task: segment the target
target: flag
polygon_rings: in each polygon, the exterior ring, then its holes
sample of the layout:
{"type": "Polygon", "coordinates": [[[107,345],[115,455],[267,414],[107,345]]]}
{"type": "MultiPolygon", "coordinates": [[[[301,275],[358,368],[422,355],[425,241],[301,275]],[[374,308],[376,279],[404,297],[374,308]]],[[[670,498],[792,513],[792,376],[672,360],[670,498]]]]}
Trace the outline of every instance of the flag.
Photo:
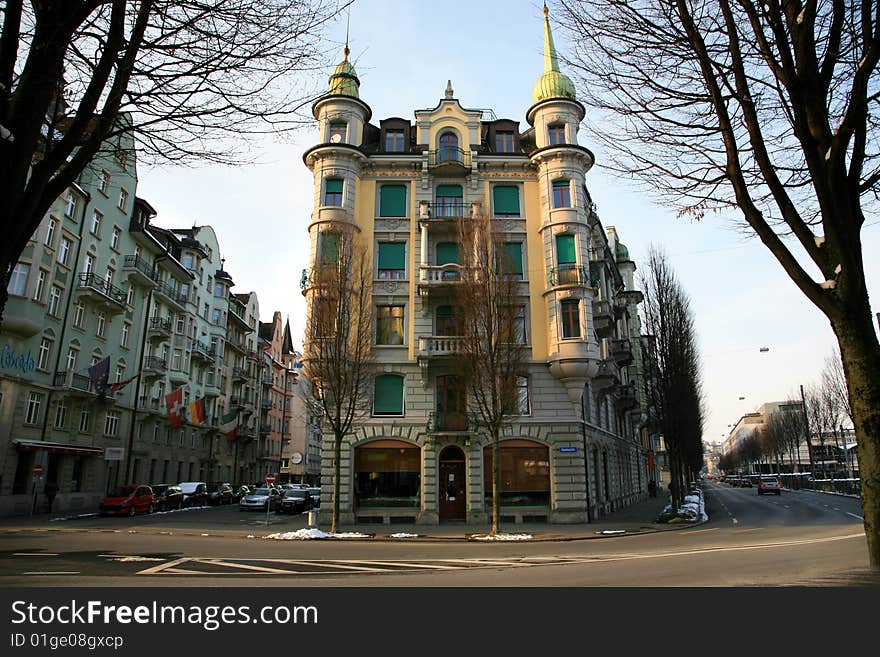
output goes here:
{"type": "Polygon", "coordinates": [[[182,426],[183,422],[183,388],[181,387],[171,393],[165,395],[166,404],[168,412],[169,423],[171,428],[176,428],[182,426]]]}
{"type": "Polygon", "coordinates": [[[192,423],[198,426],[205,422],[205,415],[203,399],[197,399],[189,404],[190,415],[192,423]]]}
{"type": "Polygon", "coordinates": [[[123,380],[110,384],[110,388],[111,392],[116,393],[123,389],[127,385],[133,381],[137,378],[137,374],[127,379],[123,380]]]}
{"type": "Polygon", "coordinates": [[[100,395],[105,394],[108,385],[110,357],[106,356],[105,358],[88,368],[90,384],[93,390],[100,395]]]}
{"type": "Polygon", "coordinates": [[[238,422],[238,409],[234,409],[222,415],[219,430],[224,433],[229,441],[233,441],[236,440],[236,430],[238,422]]]}

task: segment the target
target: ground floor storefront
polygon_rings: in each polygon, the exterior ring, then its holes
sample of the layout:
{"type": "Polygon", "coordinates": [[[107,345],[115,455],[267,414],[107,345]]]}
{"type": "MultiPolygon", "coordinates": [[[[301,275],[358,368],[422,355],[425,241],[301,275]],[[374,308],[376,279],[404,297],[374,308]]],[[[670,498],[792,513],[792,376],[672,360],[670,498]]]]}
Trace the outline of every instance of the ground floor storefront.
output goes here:
{"type": "MultiPolygon", "coordinates": [[[[419,433],[419,427],[371,426],[343,444],[340,466],[340,521],[344,524],[356,523],[409,524],[434,524],[448,522],[485,523],[492,518],[495,447],[486,436],[456,432],[433,434],[419,433]]],[[[531,424],[508,427],[498,444],[498,490],[501,520],[508,523],[581,523],[595,519],[644,498],[647,494],[646,455],[637,444],[587,429],[586,439],[581,424],[531,424]]],[[[322,481],[327,492],[333,491],[333,447],[331,439],[324,444],[322,481]]],[[[329,494],[322,497],[321,522],[329,522],[333,497],[329,494]]]]}

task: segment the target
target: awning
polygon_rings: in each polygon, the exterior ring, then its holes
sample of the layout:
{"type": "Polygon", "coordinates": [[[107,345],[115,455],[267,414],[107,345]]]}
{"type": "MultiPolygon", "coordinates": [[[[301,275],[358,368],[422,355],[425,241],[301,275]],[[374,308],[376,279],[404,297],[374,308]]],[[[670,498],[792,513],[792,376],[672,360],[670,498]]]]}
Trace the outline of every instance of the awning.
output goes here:
{"type": "Polygon", "coordinates": [[[34,451],[43,450],[52,453],[74,455],[103,456],[104,452],[102,448],[87,447],[78,445],[64,444],[46,441],[17,439],[13,441],[19,451],[34,451]]]}

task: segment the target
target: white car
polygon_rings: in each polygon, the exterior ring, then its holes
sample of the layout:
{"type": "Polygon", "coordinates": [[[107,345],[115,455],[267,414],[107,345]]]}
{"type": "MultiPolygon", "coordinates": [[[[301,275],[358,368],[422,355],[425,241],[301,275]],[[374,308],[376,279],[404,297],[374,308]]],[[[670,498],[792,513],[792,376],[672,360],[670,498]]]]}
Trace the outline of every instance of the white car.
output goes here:
{"type": "Polygon", "coordinates": [[[282,496],[278,488],[258,488],[241,498],[239,505],[240,511],[255,510],[276,510],[282,496]]]}

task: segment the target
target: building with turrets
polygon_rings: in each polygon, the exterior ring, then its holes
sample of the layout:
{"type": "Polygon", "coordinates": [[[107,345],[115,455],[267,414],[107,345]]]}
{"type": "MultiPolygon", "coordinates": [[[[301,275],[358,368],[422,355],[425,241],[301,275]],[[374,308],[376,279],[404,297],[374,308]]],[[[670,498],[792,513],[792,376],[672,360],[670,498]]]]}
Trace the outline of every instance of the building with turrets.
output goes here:
{"type": "MultiPolygon", "coordinates": [[[[634,266],[613,228],[604,231],[586,185],[595,156],[578,142],[578,128],[587,111],[577,100],[573,82],[560,70],[545,8],[544,31],[544,72],[534,87],[525,130],[517,120],[496,117],[492,111],[463,107],[449,82],[435,107],[415,110],[413,121],[393,116],[373,123],[348,52],[329,78],[328,92],[313,104],[319,143],[307,150],[303,160],[314,176],[314,205],[309,224],[310,264],[300,282],[309,310],[320,294],[315,282],[322,267],[336,263],[340,248],[363,247],[373,262],[373,357],[377,364],[368,416],[343,442],[340,479],[342,522],[485,522],[491,513],[491,443],[473,420],[456,364],[457,326],[455,296],[462,245],[458,243],[460,224],[489,213],[506,262],[520,281],[518,336],[529,353],[519,384],[519,412],[500,440],[502,520],[582,523],[643,497],[647,484],[647,444],[636,342],[640,339],[636,308],[642,297],[633,287],[634,266]]],[[[325,492],[333,488],[333,434],[325,432],[321,481],[325,492]]],[[[322,495],[322,521],[328,519],[333,499],[322,495]]],[[[309,361],[308,335],[303,356],[309,361]]]]}

